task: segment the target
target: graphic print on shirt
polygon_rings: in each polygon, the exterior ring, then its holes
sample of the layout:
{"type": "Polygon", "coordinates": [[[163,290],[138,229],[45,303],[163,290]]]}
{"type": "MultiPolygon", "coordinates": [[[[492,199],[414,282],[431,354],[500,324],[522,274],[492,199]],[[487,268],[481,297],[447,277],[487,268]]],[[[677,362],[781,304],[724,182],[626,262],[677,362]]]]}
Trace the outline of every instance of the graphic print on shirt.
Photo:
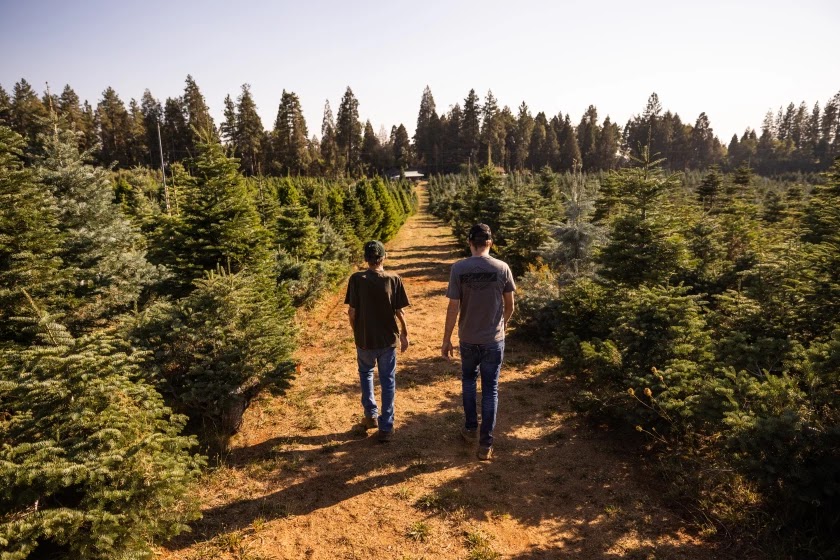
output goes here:
{"type": "Polygon", "coordinates": [[[460,282],[463,287],[469,287],[470,290],[482,291],[492,287],[498,284],[498,273],[494,271],[492,272],[488,272],[478,267],[474,267],[468,272],[460,275],[460,282]]]}

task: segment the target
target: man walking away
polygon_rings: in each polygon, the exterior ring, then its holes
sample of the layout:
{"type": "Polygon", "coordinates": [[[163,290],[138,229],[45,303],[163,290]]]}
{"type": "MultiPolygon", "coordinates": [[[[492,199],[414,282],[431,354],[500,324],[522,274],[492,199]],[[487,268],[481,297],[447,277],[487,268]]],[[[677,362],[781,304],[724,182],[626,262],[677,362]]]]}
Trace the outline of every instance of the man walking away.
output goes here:
{"type": "Polygon", "coordinates": [[[364,258],[368,265],[367,270],[353,274],[349,281],[345,302],[349,305],[348,314],[357,349],[357,359],[362,395],[361,399],[365,417],[364,424],[366,429],[379,427],[378,436],[380,442],[390,441],[393,436],[397,339],[399,338],[401,352],[405,352],[409,345],[408,331],[403,308],[408,306],[409,302],[400,276],[384,271],[383,264],[386,254],[383,244],[378,241],[369,241],[364,246],[364,258]],[[382,406],[379,411],[374,395],[373,370],[378,366],[382,406]],[[401,327],[401,334],[397,324],[398,320],[401,327]]]}
{"type": "Polygon", "coordinates": [[[479,442],[477,457],[482,460],[489,460],[493,453],[493,435],[498,404],[498,384],[505,344],[505,329],[514,310],[514,279],[507,264],[490,256],[492,233],[487,224],[477,224],[471,228],[468,237],[471,257],[456,262],[452,267],[446,295],[449,299],[441,355],[449,360],[453,353],[451,338],[456,319],[458,319],[462,376],[462,392],[465,421],[460,435],[469,443],[479,442]],[[477,416],[476,380],[479,374],[481,379],[482,401],[480,431],[477,416]]]}

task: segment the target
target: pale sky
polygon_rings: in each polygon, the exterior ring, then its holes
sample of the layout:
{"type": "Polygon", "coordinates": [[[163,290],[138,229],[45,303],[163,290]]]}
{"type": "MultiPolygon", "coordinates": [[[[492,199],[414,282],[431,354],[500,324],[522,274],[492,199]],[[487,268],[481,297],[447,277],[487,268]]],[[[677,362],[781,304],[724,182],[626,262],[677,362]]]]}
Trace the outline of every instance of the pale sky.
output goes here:
{"type": "Polygon", "coordinates": [[[375,130],[403,122],[413,134],[422,91],[429,84],[440,114],[474,88],[482,100],[490,88],[500,104],[515,109],[524,100],[535,113],[569,113],[576,124],[590,103],[596,105],[601,122],[606,115],[623,126],[629,117],[642,111],[651,92],[657,92],[663,105],[692,124],[703,110],[723,142],[748,127],[759,128],[766,111],[802,101],[823,104],[840,90],[840,0],[667,2],[490,0],[478,1],[248,1],[188,0],[104,1],[0,0],[0,83],[10,95],[15,82],[24,77],[41,93],[47,81],[57,94],[68,82],[82,98],[96,104],[105,88],[111,85],[126,103],[148,88],[160,101],[182,94],[186,75],[193,74],[219,125],[225,95],[237,96],[243,83],[249,83],[265,127],[272,128],[283,88],[299,94],[310,132],[319,134],[324,101],[329,98],[334,114],[348,84],[359,99],[361,120],[370,119],[375,130]]]}

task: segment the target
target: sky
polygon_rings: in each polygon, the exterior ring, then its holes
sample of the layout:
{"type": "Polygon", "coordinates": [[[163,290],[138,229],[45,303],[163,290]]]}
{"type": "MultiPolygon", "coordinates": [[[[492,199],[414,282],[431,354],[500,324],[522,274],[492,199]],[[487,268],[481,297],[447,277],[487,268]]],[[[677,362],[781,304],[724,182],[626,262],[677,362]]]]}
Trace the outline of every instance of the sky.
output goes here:
{"type": "Polygon", "coordinates": [[[182,94],[187,73],[193,76],[219,125],[225,96],[238,97],[242,84],[249,83],[265,128],[272,128],[283,89],[299,94],[310,133],[320,134],[325,99],[335,112],[348,85],[357,97],[362,121],[371,120],[375,131],[402,123],[413,134],[423,88],[430,86],[439,114],[462,101],[473,87],[482,100],[490,89],[500,104],[515,110],[525,100],[533,113],[569,114],[576,124],[589,105],[596,105],[601,120],[608,115],[621,125],[643,110],[650,93],[656,92],[664,108],[679,113],[683,121],[692,124],[702,111],[708,115],[715,133],[725,142],[748,127],[759,128],[766,112],[792,103],[823,104],[840,90],[840,0],[666,1],[474,1],[238,1],[196,0],[94,1],[0,0],[0,84],[10,95],[16,82],[24,77],[40,93],[48,86],[58,94],[69,83],[81,98],[96,104],[107,87],[113,87],[126,103],[148,88],[159,101],[182,94]]]}

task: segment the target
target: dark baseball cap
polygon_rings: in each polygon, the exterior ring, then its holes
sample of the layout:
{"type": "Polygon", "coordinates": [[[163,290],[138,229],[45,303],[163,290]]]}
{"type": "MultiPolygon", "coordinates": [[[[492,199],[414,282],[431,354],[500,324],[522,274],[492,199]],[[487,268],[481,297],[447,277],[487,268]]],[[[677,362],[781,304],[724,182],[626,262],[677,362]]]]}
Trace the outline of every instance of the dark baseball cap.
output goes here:
{"type": "Polygon", "coordinates": [[[365,260],[376,260],[385,257],[386,253],[384,246],[380,241],[372,240],[365,243],[364,248],[364,256],[365,260]]]}
{"type": "Polygon", "coordinates": [[[473,226],[470,230],[468,236],[469,241],[477,242],[481,242],[492,241],[492,233],[490,228],[487,224],[480,223],[473,226]]]}

